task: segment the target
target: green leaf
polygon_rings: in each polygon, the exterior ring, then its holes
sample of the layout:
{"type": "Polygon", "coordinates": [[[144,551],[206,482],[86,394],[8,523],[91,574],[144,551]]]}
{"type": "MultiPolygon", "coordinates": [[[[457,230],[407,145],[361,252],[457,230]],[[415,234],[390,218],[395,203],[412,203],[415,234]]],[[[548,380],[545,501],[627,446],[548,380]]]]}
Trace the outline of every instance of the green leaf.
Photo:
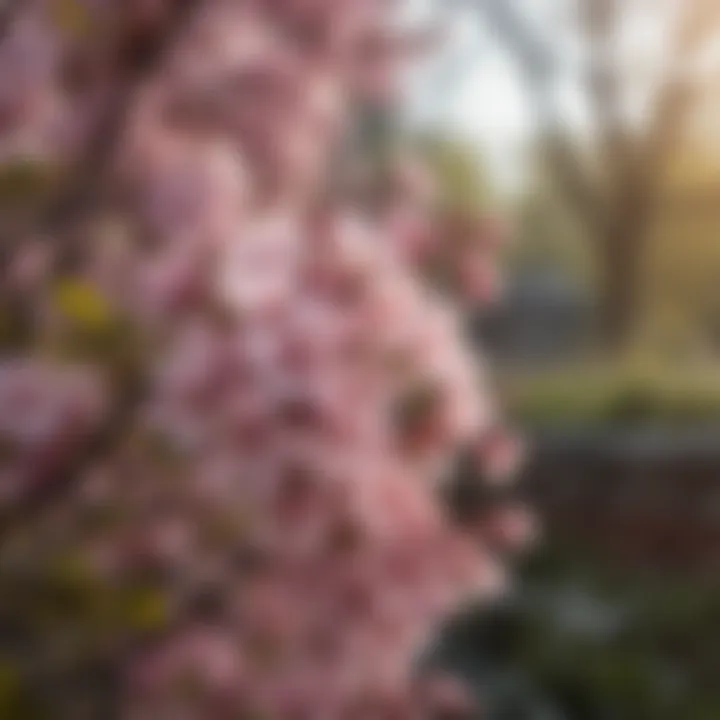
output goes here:
{"type": "Polygon", "coordinates": [[[8,707],[11,701],[16,695],[21,684],[21,680],[18,670],[11,664],[3,660],[0,664],[0,708],[4,708],[8,707]]]}
{"type": "Polygon", "coordinates": [[[49,189],[57,179],[58,173],[56,168],[45,162],[29,158],[17,157],[0,165],[0,203],[3,207],[14,208],[19,205],[23,207],[45,197],[49,189]]]}
{"type": "Polygon", "coordinates": [[[57,286],[55,298],[57,305],[65,316],[84,329],[93,330],[106,330],[113,320],[113,312],[108,302],[93,285],[79,281],[71,280],[64,280],[57,286]]]}
{"type": "Polygon", "coordinates": [[[133,592],[128,598],[125,613],[128,626],[134,631],[141,632],[152,632],[163,628],[167,623],[169,616],[169,610],[167,600],[163,593],[156,589],[140,589],[133,592]]]}

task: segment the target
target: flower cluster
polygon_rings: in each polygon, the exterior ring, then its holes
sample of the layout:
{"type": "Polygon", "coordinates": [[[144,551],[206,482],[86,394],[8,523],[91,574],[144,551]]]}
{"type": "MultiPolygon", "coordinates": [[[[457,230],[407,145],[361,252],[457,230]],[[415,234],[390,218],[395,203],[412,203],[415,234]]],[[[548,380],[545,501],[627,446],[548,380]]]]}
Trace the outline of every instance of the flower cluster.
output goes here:
{"type": "MultiPolygon", "coordinates": [[[[77,212],[68,231],[55,227],[54,246],[43,255],[37,238],[19,241],[6,292],[7,307],[23,310],[23,329],[0,369],[1,504],[9,520],[2,527],[0,625],[13,624],[33,657],[9,655],[19,703],[51,703],[54,717],[106,717],[104,702],[129,720],[264,718],[287,720],[472,717],[468,699],[449,681],[417,681],[416,662],[443,618],[461,603],[496,591],[503,581],[497,552],[524,534],[517,515],[456,527],[439,500],[438,482],[449,477],[458,450],[470,447],[495,475],[507,472],[508,446],[495,436],[495,409],[451,301],[421,281],[411,234],[439,237],[431,215],[422,213],[427,187],[410,182],[401,207],[376,214],[332,192],[334,166],[355,104],[386,99],[403,48],[392,40],[387,4],[378,0],[227,0],[96,3],[29,3],[10,24],[0,54],[22,47],[29,28],[54,28],[50,7],[110,33],[106,44],[84,34],[63,39],[51,72],[28,73],[28,88],[41,95],[74,49],[85,64],[99,64],[109,85],[96,98],[102,116],[113,92],[122,93],[124,119],[101,177],[104,194],[77,212]],[[128,59],[128,37],[137,51],[162,39],[162,52],[139,73],[137,58],[128,59]],[[110,694],[86,668],[105,667],[123,692],[110,694]]],[[[76,105],[77,154],[95,143],[86,105],[76,105]]],[[[493,266],[492,252],[484,245],[470,284],[493,266]]]]}

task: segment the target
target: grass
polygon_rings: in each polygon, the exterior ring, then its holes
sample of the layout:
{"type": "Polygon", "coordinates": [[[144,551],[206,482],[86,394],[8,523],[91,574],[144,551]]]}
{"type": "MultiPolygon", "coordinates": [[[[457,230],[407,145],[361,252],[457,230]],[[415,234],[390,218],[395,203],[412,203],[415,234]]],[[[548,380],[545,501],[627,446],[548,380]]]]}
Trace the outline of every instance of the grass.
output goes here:
{"type": "Polygon", "coordinates": [[[673,426],[720,423],[720,366],[684,367],[666,367],[638,361],[601,364],[588,363],[534,373],[511,373],[499,379],[511,417],[531,427],[555,427],[668,425],[673,426]]]}

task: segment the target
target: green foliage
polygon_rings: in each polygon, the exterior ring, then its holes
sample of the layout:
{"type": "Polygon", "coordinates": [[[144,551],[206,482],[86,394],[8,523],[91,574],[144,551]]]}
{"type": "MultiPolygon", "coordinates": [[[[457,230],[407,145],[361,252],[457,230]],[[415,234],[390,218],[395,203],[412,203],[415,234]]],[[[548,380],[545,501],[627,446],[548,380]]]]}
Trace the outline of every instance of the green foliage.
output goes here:
{"type": "Polygon", "coordinates": [[[9,720],[12,718],[19,718],[27,716],[23,706],[25,703],[25,693],[22,678],[15,665],[9,662],[0,661],[0,720],[9,720]]]}
{"type": "Polygon", "coordinates": [[[552,193],[551,189],[543,184],[532,188],[521,200],[516,209],[518,217],[518,236],[513,245],[509,260],[510,271],[551,270],[555,273],[562,273],[589,287],[594,287],[598,268],[592,244],[586,236],[586,230],[578,223],[577,219],[552,193]]]}
{"type": "Polygon", "coordinates": [[[109,304],[97,288],[87,283],[73,280],[64,280],[58,284],[55,295],[57,304],[61,312],[78,327],[93,332],[102,332],[107,329],[112,321],[112,311],[109,304]]]}
{"type": "Polygon", "coordinates": [[[439,189],[441,206],[447,210],[473,214],[486,212],[495,205],[497,201],[481,157],[472,146],[457,139],[440,136],[426,136],[417,141],[421,153],[431,168],[439,189]]]}
{"type": "Polygon", "coordinates": [[[60,326],[52,348],[54,353],[64,359],[98,364],[106,370],[118,389],[122,391],[132,390],[142,374],[143,357],[147,349],[135,326],[115,308],[95,285],[72,278],[65,278],[58,282],[53,291],[53,304],[58,316],[60,326]]]}
{"type": "Polygon", "coordinates": [[[150,639],[165,631],[172,619],[166,595],[154,585],[139,583],[130,587],[107,582],[95,577],[70,558],[47,567],[38,567],[32,577],[15,577],[7,572],[4,576],[3,597],[0,601],[0,619],[5,629],[12,628],[0,650],[0,720],[44,720],[51,718],[74,720],[107,716],[99,710],[86,707],[85,702],[112,704],[112,697],[105,697],[109,689],[102,684],[104,668],[115,653],[122,652],[129,638],[150,639]],[[58,652],[65,658],[62,672],[57,673],[58,652]],[[74,690],[89,683],[87,692],[72,696],[74,690]],[[57,707],[63,708],[63,714],[58,714],[57,707]]]}
{"type": "Polygon", "coordinates": [[[572,720],[676,720],[702,720],[720,717],[720,697],[715,680],[720,656],[720,628],[718,615],[720,585],[711,579],[694,579],[665,576],[632,575],[616,572],[600,563],[582,557],[573,559],[549,546],[541,554],[556,559],[541,562],[527,574],[526,599],[513,622],[517,628],[515,658],[520,673],[530,678],[572,720]],[[600,613],[609,611],[617,619],[603,630],[589,633],[567,624],[567,610],[560,599],[569,588],[576,597],[587,599],[600,613]]]}
{"type": "Polygon", "coordinates": [[[706,423],[720,422],[720,373],[714,368],[693,369],[683,368],[657,368],[619,363],[608,365],[591,365],[558,369],[529,376],[508,378],[508,399],[513,416],[532,426],[579,426],[706,423]]]}
{"type": "Polygon", "coordinates": [[[45,199],[51,189],[55,186],[59,179],[57,169],[44,162],[20,157],[3,163],[0,167],[0,210],[4,212],[16,211],[20,209],[32,208],[45,199]]]}

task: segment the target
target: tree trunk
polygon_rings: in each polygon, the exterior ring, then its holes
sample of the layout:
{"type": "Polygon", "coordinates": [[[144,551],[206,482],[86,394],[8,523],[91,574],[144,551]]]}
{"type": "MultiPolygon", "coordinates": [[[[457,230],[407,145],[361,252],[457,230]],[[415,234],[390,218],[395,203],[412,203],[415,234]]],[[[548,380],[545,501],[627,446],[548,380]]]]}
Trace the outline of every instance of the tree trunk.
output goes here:
{"type": "Polygon", "coordinates": [[[636,337],[639,329],[642,309],[643,264],[645,253],[646,223],[637,211],[630,213],[621,213],[617,221],[609,226],[598,247],[600,272],[599,299],[599,332],[603,348],[611,352],[620,352],[627,349],[636,337]]]}

